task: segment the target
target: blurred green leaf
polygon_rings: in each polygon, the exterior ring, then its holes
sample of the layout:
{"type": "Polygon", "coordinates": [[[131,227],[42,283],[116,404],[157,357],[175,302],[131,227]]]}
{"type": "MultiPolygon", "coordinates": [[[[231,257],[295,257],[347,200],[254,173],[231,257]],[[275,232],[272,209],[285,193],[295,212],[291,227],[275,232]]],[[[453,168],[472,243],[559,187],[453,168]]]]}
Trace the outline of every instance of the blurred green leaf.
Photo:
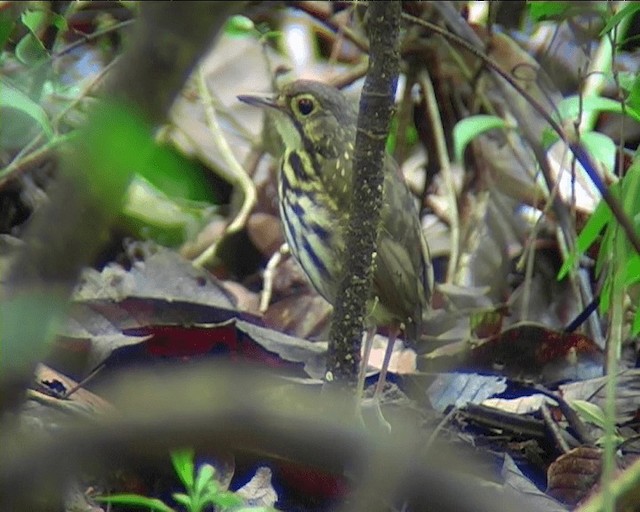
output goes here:
{"type": "Polygon", "coordinates": [[[68,29],[68,24],[66,19],[64,16],[54,12],[52,12],[51,14],[50,12],[51,18],[51,24],[56,27],[59,31],[67,31],[68,29]]]}
{"type": "Polygon", "coordinates": [[[53,135],[53,128],[43,108],[32,100],[25,94],[19,90],[1,81],[0,82],[0,108],[11,108],[22,112],[35,121],[42,129],[45,135],[50,139],[53,135]]]}
{"type": "Polygon", "coordinates": [[[636,253],[633,253],[627,262],[625,266],[625,275],[624,282],[625,286],[630,286],[636,283],[640,282],[640,255],[636,253]]]}
{"type": "Polygon", "coordinates": [[[496,128],[505,128],[506,124],[503,119],[496,116],[484,115],[477,115],[463,119],[456,124],[453,131],[454,147],[454,154],[457,161],[461,161],[466,147],[472,139],[489,130],[496,128]]]}
{"type": "Polygon", "coordinates": [[[548,149],[556,142],[560,139],[560,138],[556,131],[548,127],[543,130],[542,137],[542,144],[544,149],[548,149]]]}
{"type": "Polygon", "coordinates": [[[191,510],[192,500],[190,496],[184,493],[172,493],[172,498],[178,503],[183,506],[187,508],[187,510],[191,510]]]}
{"type": "Polygon", "coordinates": [[[213,201],[213,193],[196,164],[169,146],[159,146],[154,143],[155,148],[147,166],[138,171],[144,178],[171,197],[180,197],[193,200],[213,201]]]}
{"type": "MultiPolygon", "coordinates": [[[[223,492],[219,492],[214,495],[208,497],[209,501],[215,505],[224,509],[229,508],[235,508],[243,505],[244,501],[240,496],[232,492],[225,491],[223,492]]],[[[251,509],[255,511],[257,509],[251,509]]]]}
{"type": "Polygon", "coordinates": [[[15,22],[13,18],[8,10],[0,10],[0,50],[4,49],[14,28],[15,22]]]}
{"type": "Polygon", "coordinates": [[[48,58],[48,53],[39,39],[32,33],[28,33],[17,43],[15,50],[15,54],[18,60],[25,65],[29,66],[37,64],[48,58]]]}
{"type": "Polygon", "coordinates": [[[616,146],[612,139],[606,135],[598,132],[590,131],[591,132],[586,132],[581,135],[581,142],[590,154],[604,165],[609,173],[613,174],[615,168],[616,150],[617,152],[616,146]]]}
{"type": "Polygon", "coordinates": [[[244,37],[248,35],[256,35],[258,32],[252,20],[245,16],[241,15],[235,15],[228,19],[224,29],[224,33],[233,37],[244,37]]]}
{"type": "MultiPolygon", "coordinates": [[[[622,103],[613,99],[596,96],[581,97],[576,95],[565,98],[561,101],[557,108],[559,116],[561,121],[577,118],[580,112],[603,111],[618,113],[623,113],[622,103]]],[[[640,114],[631,109],[626,109],[626,114],[640,122],[640,114]]]]}
{"type": "Polygon", "coordinates": [[[637,112],[640,112],[640,75],[636,75],[630,87],[629,92],[626,101],[627,106],[637,112]]]}
{"type": "Polygon", "coordinates": [[[21,19],[22,23],[30,30],[30,32],[37,36],[37,32],[42,29],[47,21],[48,15],[44,10],[27,10],[21,14],[21,19]]]}
{"type": "Polygon", "coordinates": [[[160,500],[155,498],[149,498],[144,496],[132,494],[119,494],[106,497],[94,497],[95,501],[105,503],[116,505],[123,505],[139,507],[144,507],[153,511],[162,512],[175,512],[175,510],[164,503],[160,500]]]}
{"type": "MultiPolygon", "coordinates": [[[[400,135],[398,132],[398,118],[396,114],[392,118],[386,145],[386,152],[393,155],[397,145],[397,140],[400,135]]],[[[406,142],[406,146],[409,147],[413,146],[418,140],[418,133],[413,123],[406,127],[406,132],[404,135],[406,142]]]]}
{"type": "Polygon", "coordinates": [[[208,486],[212,492],[218,492],[218,486],[214,479],[215,473],[215,468],[209,464],[202,464],[198,469],[193,488],[194,494],[198,495],[202,495],[207,489],[208,486]]]}
{"type": "Polygon", "coordinates": [[[179,197],[172,197],[166,194],[140,175],[135,175],[128,189],[122,212],[129,229],[134,230],[134,235],[141,238],[152,239],[166,246],[175,246],[183,243],[194,236],[212,216],[214,208],[210,203],[190,200],[179,197]]]}
{"type": "Polygon", "coordinates": [[[565,261],[558,274],[558,280],[563,279],[574,266],[580,255],[584,254],[589,247],[597,240],[601,232],[612,219],[612,213],[607,204],[602,200],[598,205],[578,236],[576,246],[575,252],[571,253],[565,261]]]}
{"type": "Polygon", "coordinates": [[[183,449],[181,450],[173,450],[170,455],[174,469],[185,487],[188,490],[192,489],[194,484],[194,465],[193,461],[194,457],[194,451],[191,449],[183,449]]]}
{"type": "Polygon", "coordinates": [[[76,153],[76,158],[86,162],[92,171],[90,184],[93,188],[95,196],[101,199],[107,208],[119,210],[124,198],[123,192],[131,180],[135,172],[147,171],[156,149],[156,144],[152,136],[151,127],[135,109],[125,104],[113,101],[105,101],[95,108],[90,121],[84,125],[80,133],[77,147],[83,150],[76,153]]]}
{"type": "Polygon", "coordinates": [[[562,16],[570,7],[570,2],[544,1],[537,1],[535,2],[527,2],[527,6],[530,14],[534,21],[540,21],[551,18],[556,18],[562,16]]]}
{"type": "Polygon", "coordinates": [[[634,318],[632,326],[632,335],[637,335],[640,331],[640,308],[637,308],[634,318]]]}

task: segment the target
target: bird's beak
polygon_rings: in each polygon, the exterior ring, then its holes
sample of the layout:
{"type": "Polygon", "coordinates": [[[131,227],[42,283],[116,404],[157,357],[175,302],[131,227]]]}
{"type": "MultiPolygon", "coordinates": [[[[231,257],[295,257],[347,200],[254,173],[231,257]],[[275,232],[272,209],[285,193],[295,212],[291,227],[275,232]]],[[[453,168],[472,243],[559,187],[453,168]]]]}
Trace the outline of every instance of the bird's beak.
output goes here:
{"type": "Polygon", "coordinates": [[[277,102],[277,96],[271,95],[240,95],[236,97],[241,101],[255,107],[281,109],[277,102]]]}

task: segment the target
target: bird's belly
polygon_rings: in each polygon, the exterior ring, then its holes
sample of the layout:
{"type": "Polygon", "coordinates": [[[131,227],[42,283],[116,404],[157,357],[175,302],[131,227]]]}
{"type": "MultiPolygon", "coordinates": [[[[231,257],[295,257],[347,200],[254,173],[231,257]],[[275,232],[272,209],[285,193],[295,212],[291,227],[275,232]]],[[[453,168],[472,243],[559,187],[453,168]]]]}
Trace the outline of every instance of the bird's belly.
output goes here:
{"type": "Polygon", "coordinates": [[[297,194],[290,190],[281,190],[280,207],[280,212],[286,240],[292,253],[307,275],[315,289],[329,302],[333,303],[336,296],[338,283],[341,275],[344,247],[338,218],[332,214],[331,210],[305,194],[297,194]]]}

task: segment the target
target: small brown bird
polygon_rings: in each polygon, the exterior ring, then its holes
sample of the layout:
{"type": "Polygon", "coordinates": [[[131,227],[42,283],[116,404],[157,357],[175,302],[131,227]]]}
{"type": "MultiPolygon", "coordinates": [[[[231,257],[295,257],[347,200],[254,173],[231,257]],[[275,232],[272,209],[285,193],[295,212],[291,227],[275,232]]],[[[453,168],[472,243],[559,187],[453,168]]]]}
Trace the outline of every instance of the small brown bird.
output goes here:
{"type": "MultiPolygon", "coordinates": [[[[356,133],[357,111],[337,88],[316,81],[298,80],[284,86],[276,97],[238,96],[240,100],[251,105],[268,108],[276,114],[275,123],[285,145],[279,173],[279,208],[288,246],[316,289],[328,301],[334,304],[342,274],[346,250],[344,236],[352,194],[352,165],[356,133]]],[[[430,303],[433,283],[433,273],[428,247],[422,231],[414,199],[404,181],[394,160],[389,155],[385,160],[385,174],[381,223],[377,240],[377,254],[372,293],[368,301],[370,328],[363,361],[368,361],[375,326],[390,326],[389,344],[376,390],[377,397],[383,385],[395,338],[402,327],[410,340],[418,341],[423,313],[430,303]]]]}

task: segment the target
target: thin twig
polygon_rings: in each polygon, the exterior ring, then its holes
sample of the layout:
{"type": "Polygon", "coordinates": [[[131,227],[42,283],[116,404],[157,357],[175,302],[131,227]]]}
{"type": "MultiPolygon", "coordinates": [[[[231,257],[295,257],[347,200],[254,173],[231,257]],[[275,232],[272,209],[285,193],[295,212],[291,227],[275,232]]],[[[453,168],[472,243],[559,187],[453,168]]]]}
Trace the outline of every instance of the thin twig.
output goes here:
{"type": "Polygon", "coordinates": [[[291,3],[292,6],[312,17],[328,27],[335,32],[340,32],[364,53],[369,53],[369,44],[366,39],[363,38],[347,26],[343,24],[338,23],[330,17],[325,16],[313,8],[313,2],[296,1],[291,3]]]}
{"type": "Polygon", "coordinates": [[[460,223],[455,184],[448,155],[446,144],[446,140],[443,129],[436,98],[431,79],[426,69],[422,69],[419,74],[418,79],[425,96],[425,104],[431,120],[431,124],[437,153],[437,157],[445,185],[449,208],[449,218],[451,238],[451,249],[447,272],[447,282],[453,282],[456,273],[459,255],[460,245],[460,223]]]}
{"type": "MultiPolygon", "coordinates": [[[[208,88],[202,68],[197,71],[198,88],[205,110],[208,125],[214,142],[224,161],[230,168],[232,172],[229,176],[232,180],[232,184],[239,187],[243,193],[244,199],[240,210],[233,221],[227,226],[226,233],[228,234],[236,232],[243,228],[246,223],[247,219],[257,200],[255,185],[235,156],[228,143],[218,122],[212,97],[208,88]]],[[[196,266],[202,266],[216,251],[211,247],[193,261],[196,266]]]]}
{"type": "Polygon", "coordinates": [[[289,254],[289,247],[287,243],[283,243],[280,247],[279,250],[274,253],[269,260],[266,266],[263,277],[263,288],[260,299],[259,311],[263,314],[267,310],[271,299],[273,286],[273,282],[275,274],[275,270],[285,256],[289,254]]]}

